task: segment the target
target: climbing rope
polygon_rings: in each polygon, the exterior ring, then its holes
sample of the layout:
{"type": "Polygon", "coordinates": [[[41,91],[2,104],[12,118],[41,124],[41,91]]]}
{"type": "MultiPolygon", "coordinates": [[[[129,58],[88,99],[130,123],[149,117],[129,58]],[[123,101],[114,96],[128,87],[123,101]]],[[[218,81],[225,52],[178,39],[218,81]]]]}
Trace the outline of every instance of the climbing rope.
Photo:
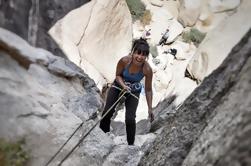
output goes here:
{"type": "MultiPolygon", "coordinates": [[[[132,93],[128,91],[125,91],[125,90],[118,87],[114,85],[111,85],[111,87],[115,88],[121,91],[122,93],[122,94],[106,112],[101,118],[101,119],[98,120],[88,132],[84,135],[82,137],[78,142],[67,154],[60,162],[58,165],[59,166],[61,166],[63,163],[73,152],[80,144],[89,134],[97,125],[111,110],[120,100],[126,93],[128,93],[137,99],[139,99],[139,97],[138,97],[132,93]]],[[[59,153],[62,149],[68,142],[72,137],[80,128],[83,124],[83,121],[75,130],[67,140],[58,150],[50,159],[46,164],[45,166],[48,166],[59,153]]]]}
{"type": "MultiPolygon", "coordinates": [[[[129,91],[128,93],[134,97],[138,100],[139,100],[139,97],[134,94],[133,93],[129,91]]],[[[119,87],[112,84],[111,87],[112,87],[121,91],[123,91],[123,89],[119,88],[119,87]]],[[[108,85],[109,85],[109,84],[108,83],[108,85]]]]}
{"type": "Polygon", "coordinates": [[[76,130],[75,128],[75,130],[67,140],[58,150],[50,159],[46,164],[45,166],[48,166],[59,153],[62,149],[68,142],[72,137],[80,128],[83,124],[85,122],[82,122],[77,128],[76,130]]]}

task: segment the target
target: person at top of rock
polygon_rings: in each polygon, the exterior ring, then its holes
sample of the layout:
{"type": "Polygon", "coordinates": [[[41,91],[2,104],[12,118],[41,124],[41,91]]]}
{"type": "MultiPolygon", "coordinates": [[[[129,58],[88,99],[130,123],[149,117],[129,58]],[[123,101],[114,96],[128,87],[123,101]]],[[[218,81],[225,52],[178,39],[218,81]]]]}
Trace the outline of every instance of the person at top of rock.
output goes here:
{"type": "Polygon", "coordinates": [[[136,129],[136,110],[138,105],[140,93],[142,88],[140,81],[145,77],[145,92],[148,108],[148,112],[149,118],[151,122],[154,120],[154,116],[152,112],[152,80],[153,74],[152,69],[147,61],[149,53],[149,45],[145,39],[140,38],[134,41],[131,49],[131,53],[128,55],[123,57],[118,61],[116,69],[116,77],[113,83],[108,92],[105,107],[102,113],[102,116],[111,108],[109,112],[100,122],[100,128],[105,132],[109,132],[110,128],[111,118],[114,114],[116,105],[112,107],[112,106],[118,99],[123,92],[127,92],[125,95],[125,109],[126,107],[125,119],[127,139],[128,145],[132,145],[134,144],[136,129]]]}
{"type": "Polygon", "coordinates": [[[169,37],[169,29],[167,28],[165,32],[163,34],[160,40],[158,45],[162,45],[161,46],[166,43],[166,42],[169,37]]]}

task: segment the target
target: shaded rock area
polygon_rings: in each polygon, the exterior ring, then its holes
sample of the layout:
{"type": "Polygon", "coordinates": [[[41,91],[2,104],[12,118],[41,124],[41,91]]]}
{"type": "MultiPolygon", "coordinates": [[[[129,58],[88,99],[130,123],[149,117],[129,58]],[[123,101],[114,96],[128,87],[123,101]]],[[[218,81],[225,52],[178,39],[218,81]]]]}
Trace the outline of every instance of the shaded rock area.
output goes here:
{"type": "MultiPolygon", "coordinates": [[[[58,148],[63,144],[70,135],[79,125],[83,121],[85,125],[96,114],[97,110],[101,108],[103,104],[97,88],[92,80],[76,66],[67,60],[56,56],[45,50],[38,48],[31,47],[28,43],[14,34],[4,29],[0,28],[0,94],[0,137],[13,141],[24,138],[26,141],[26,147],[30,152],[30,158],[29,165],[44,165],[58,148]]],[[[76,153],[72,155],[71,164],[79,165],[82,159],[74,160],[75,157],[80,155],[80,153],[76,153]]],[[[69,143],[70,147],[80,138],[81,130],[72,138],[73,142],[69,143]]],[[[103,138],[102,134],[100,137],[97,138],[103,138]]]]}
{"type": "Polygon", "coordinates": [[[51,37],[47,33],[50,28],[61,18],[64,16],[70,11],[90,1],[91,0],[68,0],[60,1],[56,0],[44,1],[35,0],[17,1],[12,0],[8,1],[0,1],[0,26],[13,32],[19,35],[30,43],[32,46],[41,47],[54,53],[55,55],[65,57],[64,53],[61,50],[51,37]]]}
{"type": "Polygon", "coordinates": [[[198,48],[195,54],[188,64],[187,66],[187,70],[194,79],[201,81],[220,65],[230,52],[234,45],[236,45],[247,32],[251,27],[251,22],[247,22],[251,13],[251,1],[246,1],[244,0],[231,16],[226,17],[225,19],[220,22],[218,26],[208,33],[203,41],[198,48]]]}
{"type": "MultiPolygon", "coordinates": [[[[43,49],[30,46],[26,41],[7,30],[0,28],[0,106],[0,138],[12,141],[16,141],[23,138],[27,144],[24,145],[28,152],[29,158],[27,165],[45,165],[78,127],[79,129],[62,150],[55,158],[50,165],[57,165],[65,156],[92,127],[96,124],[99,119],[98,110],[101,110],[103,103],[98,90],[93,80],[88,77],[83,71],[70,61],[60,57],[55,56],[51,53],[43,49]]],[[[75,166],[104,165],[102,164],[113,165],[119,164],[122,165],[137,165],[141,157],[152,143],[155,138],[155,134],[137,135],[135,139],[135,146],[127,146],[126,135],[119,136],[109,133],[105,134],[99,127],[96,127],[67,159],[63,164],[67,166],[75,166]]],[[[138,127],[142,127],[139,134],[146,133],[144,129],[146,122],[141,123],[138,127]]]]}
{"type": "Polygon", "coordinates": [[[186,99],[184,103],[176,112],[173,117],[167,120],[163,129],[156,139],[153,145],[142,159],[139,165],[164,165],[177,166],[182,165],[186,166],[197,165],[250,165],[250,146],[247,146],[251,143],[250,136],[251,124],[250,126],[251,112],[251,88],[250,84],[251,62],[250,56],[251,48],[251,29],[249,31],[236,47],[234,47],[229,55],[224,61],[221,66],[202,82],[200,86],[186,99]]]}

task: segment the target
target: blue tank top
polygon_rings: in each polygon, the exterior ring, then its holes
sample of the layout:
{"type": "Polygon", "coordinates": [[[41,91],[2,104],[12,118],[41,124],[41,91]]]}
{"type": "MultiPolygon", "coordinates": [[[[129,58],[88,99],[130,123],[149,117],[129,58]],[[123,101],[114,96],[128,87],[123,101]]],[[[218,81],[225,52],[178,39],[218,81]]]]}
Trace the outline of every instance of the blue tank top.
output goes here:
{"type": "MultiPolygon", "coordinates": [[[[139,82],[143,79],[144,75],[143,70],[142,68],[139,72],[131,74],[129,72],[129,68],[131,65],[131,63],[127,65],[124,69],[122,73],[122,76],[125,82],[129,82],[132,83],[139,82]]],[[[142,67],[143,69],[143,66],[142,67]]]]}

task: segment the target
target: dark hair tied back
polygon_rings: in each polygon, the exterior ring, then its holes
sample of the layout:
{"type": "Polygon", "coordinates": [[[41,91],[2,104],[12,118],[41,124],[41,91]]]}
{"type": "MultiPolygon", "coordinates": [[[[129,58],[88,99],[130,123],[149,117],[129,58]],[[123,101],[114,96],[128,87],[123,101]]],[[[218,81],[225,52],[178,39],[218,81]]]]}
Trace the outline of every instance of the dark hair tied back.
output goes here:
{"type": "Polygon", "coordinates": [[[143,53],[144,56],[148,56],[149,54],[149,45],[145,39],[141,38],[139,39],[138,39],[134,41],[132,46],[131,53],[135,53],[136,52],[140,54],[143,53]]]}

